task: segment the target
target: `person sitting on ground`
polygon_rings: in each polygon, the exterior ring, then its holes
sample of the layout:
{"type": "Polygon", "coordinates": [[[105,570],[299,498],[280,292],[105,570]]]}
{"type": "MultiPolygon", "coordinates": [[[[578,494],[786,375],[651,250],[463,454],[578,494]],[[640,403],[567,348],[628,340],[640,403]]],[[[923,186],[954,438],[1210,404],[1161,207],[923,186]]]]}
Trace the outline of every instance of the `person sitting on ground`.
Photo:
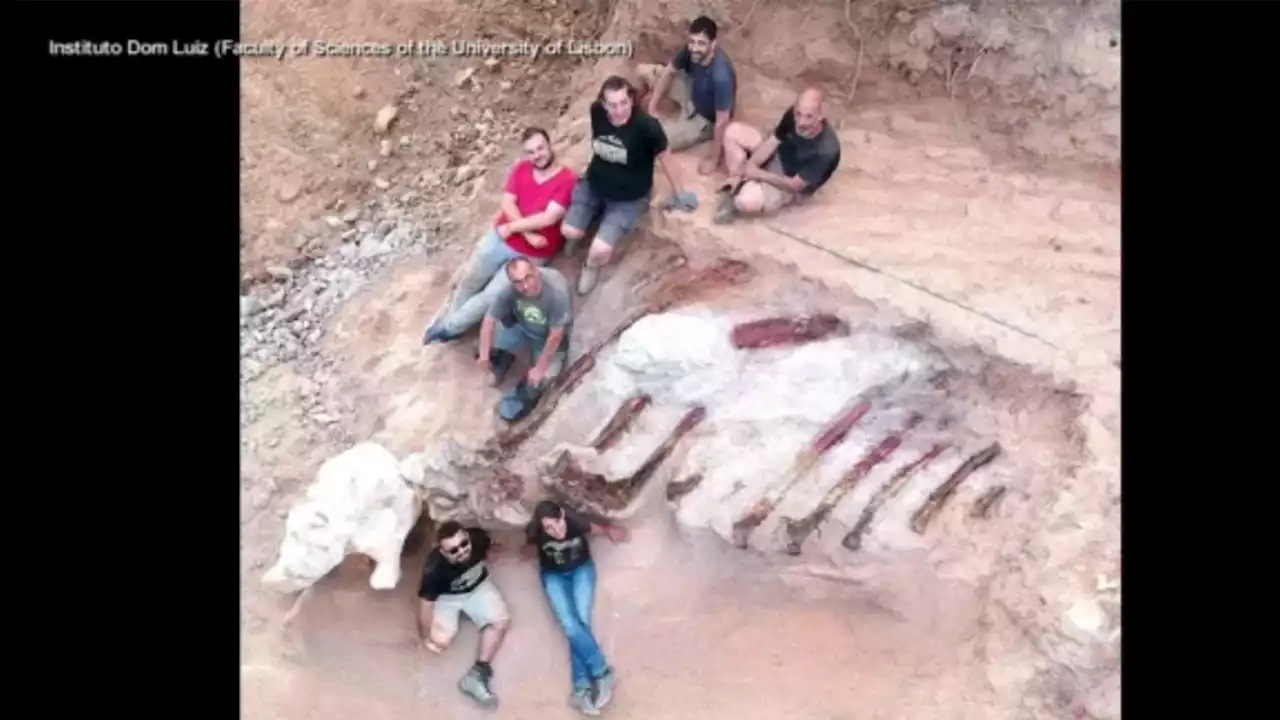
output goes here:
{"type": "Polygon", "coordinates": [[[679,107],[678,119],[662,122],[671,150],[679,151],[709,140],[713,140],[699,164],[699,172],[704,175],[712,174],[721,166],[724,133],[732,120],[736,97],[736,72],[728,55],[716,42],[718,30],[716,23],[710,17],[700,16],[689,25],[687,43],[673,58],[668,65],[640,64],[636,70],[641,86],[641,94],[649,89],[648,113],[659,118],[659,103],[664,96],[670,99],[679,107]]]}
{"type": "Polygon", "coordinates": [[[510,625],[510,615],[503,597],[491,578],[485,561],[490,551],[496,549],[487,532],[479,528],[465,528],[452,520],[438,526],[437,545],[427,557],[419,591],[418,628],[423,647],[434,654],[440,654],[450,645],[458,630],[460,614],[466,614],[480,629],[478,656],[474,664],[458,683],[461,691],[486,707],[494,707],[499,700],[490,687],[493,675],[491,663],[510,625]]]}
{"type": "Polygon", "coordinates": [[[729,182],[720,190],[726,194],[715,216],[715,222],[726,223],[736,216],[770,213],[794,202],[808,198],[827,182],[838,166],[841,158],[841,145],[836,132],[824,118],[821,90],[809,88],[801,92],[793,106],[784,113],[773,133],[766,137],[759,131],[743,123],[733,122],[726,132],[724,147],[729,182]]]}
{"type": "Polygon", "coordinates": [[[527,258],[520,257],[508,261],[505,273],[509,282],[495,298],[482,322],[477,359],[481,367],[491,372],[491,384],[500,386],[515,359],[514,352],[525,346],[531,347],[531,365],[526,378],[499,401],[499,414],[505,421],[514,422],[532,410],[547,385],[563,371],[567,363],[572,317],[572,300],[567,279],[553,268],[537,266],[527,258]]]}
{"type": "Polygon", "coordinates": [[[562,224],[562,233],[570,244],[575,246],[585,237],[588,227],[599,218],[599,224],[579,279],[577,290],[582,295],[588,294],[596,285],[599,269],[611,260],[615,248],[648,210],[652,192],[655,161],[661,167],[673,189],[673,199],[682,210],[696,209],[696,196],[681,192],[668,161],[668,141],[660,122],[635,108],[636,90],[627,80],[619,76],[612,76],[604,81],[597,99],[590,107],[593,156],[583,177],[574,188],[570,207],[562,224]]]}
{"type": "Polygon", "coordinates": [[[456,340],[478,324],[492,301],[508,284],[502,268],[511,258],[522,257],[539,266],[547,264],[561,250],[563,239],[559,225],[569,205],[577,177],[573,171],[561,165],[551,147],[547,131],[533,126],[523,132],[522,139],[523,158],[514,166],[507,177],[499,213],[493,226],[487,231],[478,244],[466,273],[459,282],[449,310],[427,330],[423,343],[456,340]]]}
{"type": "Polygon", "coordinates": [[[539,557],[541,582],[548,601],[568,641],[573,685],[570,703],[586,715],[598,715],[611,699],[616,678],[593,633],[591,624],[596,578],[596,566],[591,556],[588,537],[591,532],[603,533],[616,542],[624,542],[629,538],[626,530],[620,526],[594,523],[588,518],[548,500],[538,503],[526,531],[528,543],[539,557]]]}

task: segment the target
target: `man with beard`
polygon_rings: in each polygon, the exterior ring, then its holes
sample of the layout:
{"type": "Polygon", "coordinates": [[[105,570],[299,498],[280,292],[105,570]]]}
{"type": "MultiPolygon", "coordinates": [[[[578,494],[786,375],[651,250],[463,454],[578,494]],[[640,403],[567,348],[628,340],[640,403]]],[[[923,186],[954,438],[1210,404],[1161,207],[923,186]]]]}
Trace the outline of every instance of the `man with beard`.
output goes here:
{"type": "Polygon", "coordinates": [[[740,215],[754,215],[774,212],[785,206],[808,198],[830,179],[841,161],[841,146],[837,134],[824,117],[821,90],[809,88],[801,92],[792,107],[783,114],[773,133],[767,136],[744,123],[734,122],[727,129],[724,141],[724,150],[729,180],[720,190],[725,194],[715,216],[715,223],[725,223],[740,215]]]}
{"type": "Polygon", "coordinates": [[[494,547],[487,532],[479,528],[464,528],[456,522],[448,521],[438,526],[437,545],[427,557],[419,591],[418,628],[423,647],[434,654],[441,654],[456,636],[461,613],[466,615],[481,629],[477,660],[458,684],[461,691],[486,707],[495,707],[499,699],[489,687],[494,673],[490,664],[510,624],[510,614],[498,589],[490,577],[485,560],[494,547]]]}
{"type": "Polygon", "coordinates": [[[615,248],[635,227],[650,205],[655,164],[660,165],[671,186],[673,195],[667,204],[686,211],[696,210],[697,198],[692,193],[681,192],[667,157],[668,140],[660,122],[635,108],[636,90],[627,80],[619,76],[611,76],[604,81],[597,99],[590,107],[593,156],[583,177],[574,188],[571,205],[562,225],[563,236],[574,245],[584,238],[589,226],[598,219],[599,224],[578,282],[578,292],[585,296],[596,286],[599,269],[611,260],[615,248]]]}
{"type": "Polygon", "coordinates": [[[482,323],[477,360],[482,368],[491,372],[491,384],[500,385],[516,359],[514,353],[523,347],[530,347],[531,366],[526,377],[500,400],[498,410],[501,418],[512,423],[525,416],[536,404],[547,384],[561,373],[567,364],[572,308],[572,300],[567,280],[556,269],[536,266],[530,259],[521,257],[508,261],[505,273],[509,283],[494,299],[482,323]]]}
{"type": "Polygon", "coordinates": [[[716,43],[718,31],[716,23],[708,17],[700,16],[689,25],[687,43],[666,66],[645,64],[638,65],[636,71],[642,87],[649,90],[648,112],[656,118],[659,114],[659,103],[664,96],[676,103],[680,111],[676,119],[662,122],[671,150],[679,151],[709,140],[714,140],[699,164],[699,172],[704,175],[712,174],[721,164],[724,134],[732,119],[736,97],[736,72],[727,54],[716,43]]]}
{"type": "Polygon", "coordinates": [[[509,284],[502,269],[512,258],[522,257],[539,266],[547,264],[564,245],[559,224],[570,204],[576,177],[572,171],[560,164],[550,145],[549,137],[544,129],[533,127],[522,134],[523,159],[514,166],[507,178],[500,210],[493,225],[480,240],[469,266],[457,287],[449,309],[426,332],[423,344],[458,339],[480,322],[490,304],[509,284]]]}

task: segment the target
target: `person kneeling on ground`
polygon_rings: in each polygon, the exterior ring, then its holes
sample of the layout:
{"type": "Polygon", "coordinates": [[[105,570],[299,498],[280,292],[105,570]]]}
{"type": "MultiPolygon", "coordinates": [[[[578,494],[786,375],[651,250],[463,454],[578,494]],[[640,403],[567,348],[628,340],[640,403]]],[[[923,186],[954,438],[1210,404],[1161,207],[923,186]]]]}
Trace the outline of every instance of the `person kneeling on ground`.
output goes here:
{"type": "Polygon", "coordinates": [[[527,345],[531,350],[531,367],[525,380],[503,397],[499,404],[499,414],[505,421],[515,422],[532,410],[549,382],[558,376],[566,366],[572,317],[572,301],[567,280],[553,268],[539,268],[526,258],[515,258],[506,264],[506,274],[509,284],[495,298],[483,320],[477,358],[481,367],[491,372],[491,384],[500,385],[515,359],[514,352],[527,345]]]}
{"type": "Polygon", "coordinates": [[[539,557],[541,582],[549,603],[568,641],[573,685],[570,703],[586,715],[596,716],[611,701],[616,675],[608,663],[591,628],[591,622],[596,581],[596,566],[591,556],[588,535],[592,531],[606,535],[616,542],[625,542],[629,535],[621,526],[596,524],[583,516],[565,509],[553,501],[542,501],[535,507],[532,519],[526,529],[528,544],[533,547],[539,557]]]}
{"type": "Polygon", "coordinates": [[[736,216],[770,213],[794,202],[808,198],[827,182],[839,165],[841,154],[839,138],[822,114],[822,95],[820,90],[809,88],[800,93],[794,105],[785,112],[773,133],[766,138],[757,130],[743,123],[733,122],[726,131],[724,148],[729,181],[721,190],[726,195],[716,213],[715,222],[726,223],[736,216]]]}
{"type": "Polygon", "coordinates": [[[508,175],[499,213],[492,228],[488,230],[478,244],[468,268],[458,284],[449,310],[428,329],[423,344],[456,340],[480,322],[492,300],[509,285],[502,268],[511,258],[522,257],[539,266],[547,264],[564,245],[559,224],[570,204],[576,175],[558,162],[545,130],[534,127],[526,130],[522,137],[523,159],[517,163],[508,175]]]}
{"type": "Polygon", "coordinates": [[[584,296],[596,286],[599,269],[609,262],[618,243],[633,230],[642,216],[648,211],[653,187],[654,162],[660,165],[672,187],[673,195],[670,202],[682,210],[696,209],[697,197],[680,190],[668,161],[668,141],[660,122],[635,108],[636,91],[627,80],[619,76],[611,76],[603,82],[598,98],[590,107],[593,156],[583,177],[574,188],[570,207],[562,224],[562,234],[574,246],[583,239],[589,226],[599,217],[600,222],[580,276],[577,291],[584,296]]]}
{"type": "Polygon", "coordinates": [[[498,699],[489,686],[494,674],[490,664],[510,624],[510,614],[500,592],[490,577],[485,560],[491,549],[495,549],[488,533],[479,528],[464,528],[456,522],[449,521],[440,525],[437,531],[437,545],[427,557],[419,592],[418,628],[423,647],[434,654],[442,654],[457,634],[460,614],[466,614],[480,629],[479,648],[476,662],[458,683],[461,691],[486,707],[496,706],[498,699]]]}
{"type": "Polygon", "coordinates": [[[715,22],[706,16],[699,16],[688,27],[687,43],[666,66],[643,64],[635,68],[642,86],[652,92],[648,101],[648,113],[655,117],[659,116],[659,102],[666,96],[679,106],[678,120],[661,122],[671,150],[679,151],[709,140],[713,141],[697,167],[702,175],[712,174],[721,165],[724,134],[732,119],[736,96],[736,72],[727,54],[716,43],[718,29],[715,22]]]}

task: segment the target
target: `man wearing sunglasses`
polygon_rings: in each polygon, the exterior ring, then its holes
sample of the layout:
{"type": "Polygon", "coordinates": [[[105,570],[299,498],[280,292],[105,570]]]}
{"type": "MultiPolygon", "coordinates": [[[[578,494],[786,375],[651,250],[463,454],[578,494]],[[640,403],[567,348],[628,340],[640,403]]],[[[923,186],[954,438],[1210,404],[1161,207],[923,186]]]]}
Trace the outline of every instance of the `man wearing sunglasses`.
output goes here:
{"type": "Polygon", "coordinates": [[[467,615],[480,629],[480,643],[476,661],[459,683],[459,689],[485,707],[495,707],[499,699],[490,687],[493,671],[490,664],[510,624],[510,615],[504,600],[489,574],[485,560],[493,545],[487,532],[479,528],[465,528],[452,520],[440,525],[437,531],[437,545],[427,557],[419,592],[420,601],[418,627],[423,646],[432,653],[441,654],[456,636],[461,613],[467,615]]]}

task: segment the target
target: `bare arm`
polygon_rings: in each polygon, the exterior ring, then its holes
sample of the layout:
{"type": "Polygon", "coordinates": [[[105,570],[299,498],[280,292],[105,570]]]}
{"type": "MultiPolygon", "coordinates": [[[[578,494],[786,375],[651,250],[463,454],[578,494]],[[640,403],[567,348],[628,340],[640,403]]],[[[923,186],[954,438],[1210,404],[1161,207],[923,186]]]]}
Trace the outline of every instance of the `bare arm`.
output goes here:
{"type": "Polygon", "coordinates": [[[674,194],[680,192],[680,187],[673,172],[669,158],[670,151],[664,151],[658,155],[658,163],[671,187],[674,194]]]}
{"type": "Polygon", "coordinates": [[[776,174],[763,169],[758,169],[752,174],[752,178],[756,180],[779,188],[792,193],[797,193],[803,190],[807,184],[799,175],[788,177],[776,174]]]}
{"type": "Polygon", "coordinates": [[[548,204],[547,208],[541,212],[530,216],[514,220],[505,224],[506,233],[521,233],[541,230],[556,224],[564,217],[566,210],[557,203],[553,202],[548,204]]]}
{"type": "Polygon", "coordinates": [[[707,160],[712,161],[718,166],[721,161],[723,154],[723,147],[724,135],[727,128],[731,121],[730,111],[716,111],[716,116],[712,148],[708,150],[707,160]]]}
{"type": "Polygon", "coordinates": [[[479,361],[482,366],[488,364],[493,342],[495,320],[492,315],[486,314],[482,320],[479,343],[479,361]]]}
{"type": "Polygon", "coordinates": [[[548,334],[548,338],[536,364],[537,373],[539,377],[543,377],[547,371],[550,362],[563,339],[565,332],[564,327],[557,327],[551,329],[548,334]]]}
{"type": "Polygon", "coordinates": [[[669,64],[662,69],[662,70],[652,90],[648,105],[648,110],[651,115],[655,115],[658,108],[660,99],[666,96],[673,79],[673,66],[669,64]]]}
{"type": "Polygon", "coordinates": [[[751,154],[747,162],[757,168],[761,168],[765,162],[775,154],[779,145],[779,141],[775,135],[769,133],[751,154]]]}
{"type": "Polygon", "coordinates": [[[520,220],[524,217],[518,209],[516,197],[513,193],[505,192],[500,203],[500,208],[503,214],[513,222],[520,220]]]}
{"type": "Polygon", "coordinates": [[[420,638],[424,641],[429,640],[433,617],[434,602],[420,599],[419,607],[417,617],[417,625],[420,638]]]}

